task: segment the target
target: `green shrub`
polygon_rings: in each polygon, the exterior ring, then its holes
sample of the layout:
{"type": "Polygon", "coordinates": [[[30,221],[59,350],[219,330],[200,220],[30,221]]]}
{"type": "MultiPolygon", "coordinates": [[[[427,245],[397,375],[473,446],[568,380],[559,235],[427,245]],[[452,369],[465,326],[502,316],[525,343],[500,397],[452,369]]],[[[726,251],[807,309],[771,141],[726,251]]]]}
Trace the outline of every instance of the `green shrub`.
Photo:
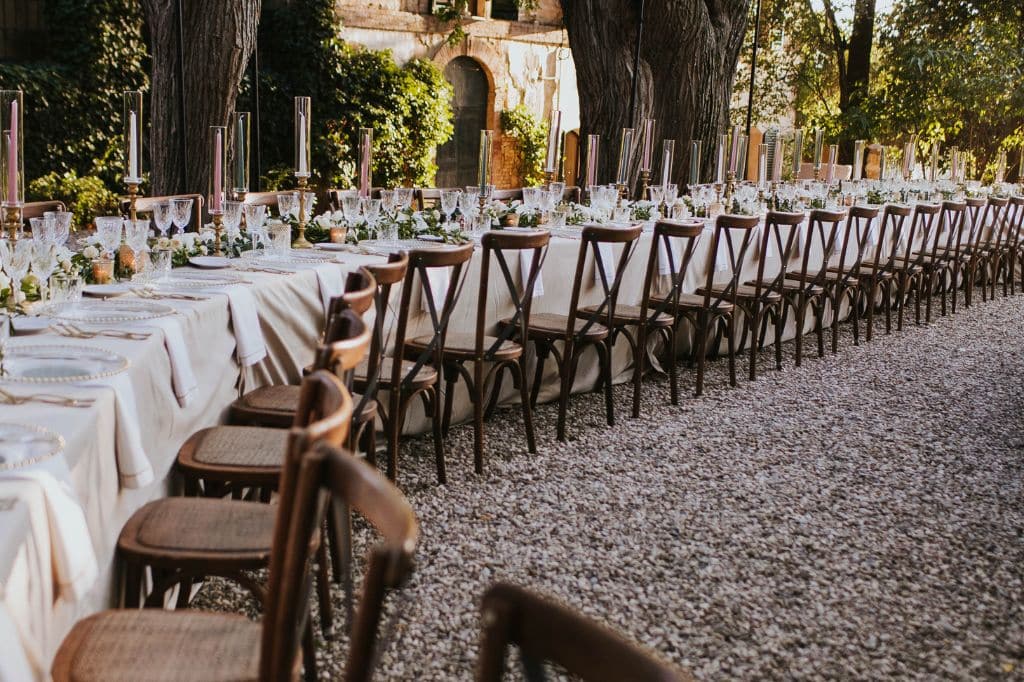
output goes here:
{"type": "Polygon", "coordinates": [[[520,158],[519,171],[523,186],[535,186],[543,183],[544,178],[543,169],[546,153],[548,124],[522,104],[510,110],[503,110],[500,114],[500,124],[503,132],[516,142],[520,158]]]}
{"type": "Polygon", "coordinates": [[[76,227],[83,228],[91,224],[95,216],[116,215],[120,212],[118,195],[107,187],[102,179],[96,176],[79,176],[73,171],[68,171],[62,174],[51,172],[30,182],[26,192],[28,200],[37,200],[54,199],[63,201],[69,210],[74,213],[74,223],[76,227]]]}

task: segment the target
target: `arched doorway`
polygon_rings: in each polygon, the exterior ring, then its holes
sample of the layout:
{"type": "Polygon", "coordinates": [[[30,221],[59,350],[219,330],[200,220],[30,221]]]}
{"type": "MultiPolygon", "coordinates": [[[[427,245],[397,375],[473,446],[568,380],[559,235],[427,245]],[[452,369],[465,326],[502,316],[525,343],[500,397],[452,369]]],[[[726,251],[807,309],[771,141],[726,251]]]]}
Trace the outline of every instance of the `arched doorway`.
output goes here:
{"type": "Polygon", "coordinates": [[[452,84],[454,92],[452,102],[454,131],[451,139],[437,149],[437,170],[436,187],[460,187],[475,184],[477,180],[480,131],[487,128],[487,112],[489,85],[487,76],[478,62],[470,57],[460,56],[451,60],[444,69],[445,78],[452,84]]]}

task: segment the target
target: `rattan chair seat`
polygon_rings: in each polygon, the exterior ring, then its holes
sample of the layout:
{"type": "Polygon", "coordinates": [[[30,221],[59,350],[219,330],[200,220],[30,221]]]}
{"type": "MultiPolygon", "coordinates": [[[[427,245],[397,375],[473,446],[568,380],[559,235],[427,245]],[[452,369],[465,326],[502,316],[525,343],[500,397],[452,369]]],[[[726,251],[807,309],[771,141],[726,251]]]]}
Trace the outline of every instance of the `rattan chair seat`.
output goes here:
{"type": "MultiPolygon", "coordinates": [[[[758,299],[762,301],[773,302],[779,301],[782,297],[778,292],[766,287],[762,287],[759,294],[756,287],[752,285],[745,284],[736,286],[736,294],[738,299],[747,300],[753,300],[758,299]]],[[[726,287],[715,286],[711,290],[713,296],[720,296],[727,293],[726,287]]],[[[695,293],[700,296],[704,296],[705,291],[704,287],[699,287],[695,293]]]]}
{"type": "MultiPolygon", "coordinates": [[[[475,334],[469,333],[448,333],[446,337],[443,351],[444,355],[457,359],[463,358],[472,359],[476,356],[475,345],[475,334]]],[[[523,351],[522,346],[512,340],[503,340],[492,354],[495,360],[513,360],[521,356],[523,351]]],[[[406,345],[408,349],[417,354],[425,349],[432,340],[431,336],[422,336],[408,341],[406,345]]],[[[483,340],[483,351],[487,353],[498,339],[497,337],[484,335],[483,340]]]]}
{"type": "MultiPolygon", "coordinates": [[[[640,306],[629,306],[617,305],[611,322],[615,326],[636,326],[640,324],[642,310],[640,306]]],[[[671,316],[665,313],[661,312],[653,315],[648,315],[646,319],[647,324],[652,327],[669,327],[673,325],[673,320],[671,316]]],[[[586,315],[590,315],[597,311],[598,306],[589,306],[581,309],[581,314],[586,315]]]]}
{"type": "Polygon", "coordinates": [[[199,682],[257,680],[261,643],[261,625],[241,615],[185,611],[169,612],[155,609],[103,611],[78,622],[63,642],[55,657],[52,674],[55,681],[104,682],[144,680],[159,682],[199,682]]]}
{"type": "MultiPolygon", "coordinates": [[[[419,368],[415,376],[408,384],[410,391],[435,384],[437,380],[437,371],[428,363],[419,368]]],[[[385,389],[390,386],[393,368],[393,358],[388,357],[381,360],[380,365],[378,384],[380,388],[385,389]]],[[[364,390],[367,383],[367,364],[364,362],[355,369],[354,378],[355,387],[360,390],[364,390]]],[[[415,366],[414,362],[403,360],[401,366],[401,371],[403,378],[407,376],[415,366]]]]}
{"type": "MultiPolygon", "coordinates": [[[[799,279],[799,273],[795,273],[791,279],[788,275],[782,284],[782,289],[785,294],[791,294],[806,290],[809,295],[818,295],[824,292],[823,286],[815,285],[811,285],[799,279]]],[[[768,280],[762,282],[762,286],[769,286],[773,283],[768,280]]],[[[748,286],[754,282],[748,282],[748,286]]],[[[812,275],[808,275],[809,280],[812,275]]]]}
{"type": "MultiPolygon", "coordinates": [[[[564,338],[568,324],[568,316],[554,313],[533,313],[530,318],[527,333],[530,338],[538,338],[554,340],[564,338]]],[[[594,341],[606,338],[609,334],[609,330],[603,325],[596,323],[592,324],[584,331],[588,320],[576,318],[574,326],[574,330],[577,335],[582,334],[582,338],[588,341],[594,341]]],[[[502,320],[500,324],[504,326],[510,324],[511,320],[502,320]]]]}
{"type": "Polygon", "coordinates": [[[151,502],[136,511],[122,529],[118,542],[118,550],[145,557],[148,564],[160,563],[152,559],[166,559],[179,566],[192,557],[205,563],[219,559],[253,562],[257,568],[264,566],[270,554],[274,521],[277,509],[276,505],[215,498],[181,497],[168,497],[151,502]]]}
{"type": "MultiPolygon", "coordinates": [[[[694,293],[681,293],[679,296],[679,304],[680,308],[690,310],[704,308],[705,296],[694,293]]],[[[732,311],[734,307],[733,304],[723,300],[712,306],[715,309],[725,312],[732,311]]],[[[651,307],[656,307],[661,305],[664,301],[663,297],[653,294],[650,298],[650,303],[651,307]]]]}
{"type": "MultiPolygon", "coordinates": [[[[280,429],[286,429],[293,426],[296,411],[298,407],[301,387],[297,385],[277,385],[261,387],[245,394],[230,405],[228,415],[228,422],[237,425],[261,426],[280,429]]],[[[360,412],[353,420],[362,424],[377,417],[377,401],[369,400],[360,412]]],[[[352,394],[353,403],[357,405],[361,402],[361,395],[352,394]]]]}
{"type": "Polygon", "coordinates": [[[253,486],[276,486],[287,444],[288,430],[275,428],[227,425],[208,428],[193,434],[178,451],[177,467],[188,478],[205,480],[244,481],[253,486]]]}

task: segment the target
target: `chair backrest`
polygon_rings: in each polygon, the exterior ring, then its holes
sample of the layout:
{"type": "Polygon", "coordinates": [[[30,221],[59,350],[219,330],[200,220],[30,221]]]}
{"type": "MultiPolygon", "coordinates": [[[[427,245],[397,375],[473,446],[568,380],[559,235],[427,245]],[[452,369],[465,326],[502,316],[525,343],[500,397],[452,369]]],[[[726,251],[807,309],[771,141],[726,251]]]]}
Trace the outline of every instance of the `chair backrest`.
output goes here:
{"type": "Polygon", "coordinates": [[[23,220],[27,221],[31,218],[40,218],[47,212],[53,211],[58,212],[66,211],[66,206],[62,201],[56,200],[47,200],[45,201],[28,202],[23,204],[22,211],[23,220]]]}
{"type": "Polygon", "coordinates": [[[933,233],[937,231],[936,219],[941,209],[939,204],[918,203],[914,209],[914,213],[909,232],[908,238],[903,246],[905,256],[909,265],[921,266],[928,254],[930,241],[933,233]]]}
{"type": "Polygon", "coordinates": [[[491,197],[493,200],[505,202],[516,200],[522,200],[523,196],[522,188],[510,188],[508,189],[493,189],[491,197]]]}
{"type": "Polygon", "coordinates": [[[755,298],[759,300],[764,293],[773,291],[781,294],[783,285],[794,246],[798,244],[800,233],[799,227],[807,217],[803,212],[768,211],[760,238],[757,274],[754,281],[755,298]],[[771,279],[767,279],[768,253],[773,249],[778,256],[780,266],[771,279]]]}
{"type": "Polygon", "coordinates": [[[579,203],[581,200],[581,189],[577,186],[567,186],[564,190],[562,200],[566,202],[579,203]]]}
{"type": "MultiPolygon", "coordinates": [[[[193,199],[193,218],[190,225],[193,230],[199,231],[203,222],[203,213],[204,197],[200,194],[180,194],[174,195],[143,197],[136,197],[136,213],[151,213],[154,205],[174,199],[193,199]]],[[[122,214],[127,215],[130,209],[130,200],[123,196],[120,200],[120,209],[122,214]]]]}
{"type": "MultiPolygon", "coordinates": [[[[385,338],[386,320],[392,287],[405,279],[408,268],[409,258],[405,252],[391,253],[386,263],[364,266],[373,275],[377,286],[374,298],[375,306],[375,316],[371,343],[367,361],[367,385],[362,389],[363,399],[360,408],[369,400],[375,399],[380,370],[387,344],[385,338]]],[[[404,347],[396,345],[394,352],[396,358],[402,358],[404,347]]]]}
{"type": "Polygon", "coordinates": [[[709,255],[703,304],[705,308],[718,307],[724,303],[735,304],[738,285],[747,251],[753,239],[754,230],[759,224],[759,217],[724,214],[716,218],[709,255]],[[718,252],[724,245],[727,261],[726,265],[729,271],[729,281],[723,286],[715,287],[718,252]],[[733,231],[740,231],[740,236],[738,245],[733,231]]]}
{"type": "Polygon", "coordinates": [[[415,249],[408,252],[408,266],[405,277],[395,335],[395,360],[392,364],[391,387],[398,387],[402,381],[408,383],[414,381],[418,372],[425,365],[432,362],[435,367],[442,367],[442,351],[451,314],[456,304],[464,279],[464,267],[472,257],[474,249],[472,243],[460,246],[429,249],[415,249]],[[419,282],[431,327],[431,340],[416,357],[412,368],[402,378],[402,356],[397,354],[397,349],[404,349],[410,311],[412,307],[412,296],[416,282],[419,282]],[[450,274],[442,303],[438,310],[428,271],[439,268],[450,269],[450,274]]]}
{"type": "Polygon", "coordinates": [[[1005,244],[1011,246],[1014,250],[1018,246],[1022,229],[1024,229],[1024,196],[1013,196],[1009,198],[1009,204],[1006,210],[1002,235],[997,237],[1000,244],[1005,244]]]}
{"type": "Polygon", "coordinates": [[[345,289],[342,294],[331,299],[328,309],[328,320],[342,310],[349,309],[361,315],[365,313],[373,305],[377,289],[377,285],[374,277],[368,269],[362,267],[347,274],[345,285],[345,289]]]}
{"type": "MultiPolygon", "coordinates": [[[[344,378],[347,388],[350,383],[352,370],[364,360],[371,341],[372,330],[355,310],[342,309],[330,318],[326,327],[324,344],[317,349],[313,365],[314,370],[326,370],[344,378]]],[[[296,413],[296,424],[300,424],[303,417],[303,406],[302,400],[296,413]]]]}
{"type": "Polygon", "coordinates": [[[338,447],[347,436],[352,414],[351,396],[339,378],[324,370],[318,370],[303,379],[299,410],[317,414],[319,418],[308,421],[306,427],[294,426],[290,429],[278,487],[278,500],[269,565],[270,577],[263,618],[260,657],[260,679],[266,681],[289,678],[308,613],[308,596],[300,596],[299,583],[305,581],[308,585],[309,543],[291,546],[292,528],[309,510],[300,487],[299,468],[305,452],[319,442],[338,447]],[[287,666],[289,675],[277,675],[274,665],[287,666]],[[287,657],[289,664],[279,664],[287,657]]]}
{"type": "Polygon", "coordinates": [[[428,206],[436,206],[440,201],[440,188],[416,188],[414,191],[414,199],[418,210],[423,210],[428,206]]]}
{"type": "Polygon", "coordinates": [[[872,279],[880,271],[885,270],[890,271],[894,268],[900,244],[904,238],[906,219],[912,214],[912,209],[908,206],[893,204],[887,204],[884,208],[876,236],[877,240],[873,253],[868,264],[872,269],[872,279]]]}
{"type": "Polygon", "coordinates": [[[296,469],[296,482],[292,513],[278,515],[271,561],[268,603],[264,618],[262,650],[270,653],[261,657],[260,680],[279,680],[291,678],[309,616],[310,576],[310,547],[324,517],[328,500],[333,500],[332,509],[351,509],[365,518],[382,539],[368,550],[357,614],[350,633],[348,655],[344,679],[353,682],[362,682],[371,678],[376,657],[379,623],[387,590],[401,587],[413,570],[413,557],[419,540],[419,529],[412,509],[399,490],[371,466],[332,444],[320,443],[302,457],[296,469]]]}
{"type": "Polygon", "coordinates": [[[564,341],[568,343],[577,335],[585,334],[594,324],[604,324],[611,329],[619,292],[625,270],[634,251],[638,239],[642,232],[642,225],[619,226],[588,224],[583,227],[564,337],[564,341]],[[589,313],[581,313],[579,301],[588,259],[593,260],[596,277],[602,296],[601,302],[589,313]],[[622,250],[612,272],[602,255],[602,245],[622,244],[622,250]],[[577,330],[575,321],[582,314],[586,317],[583,326],[577,330]]]}
{"type": "MultiPolygon", "coordinates": [[[[336,188],[326,190],[329,204],[333,210],[341,210],[341,199],[344,194],[350,192],[357,192],[357,190],[351,189],[345,189],[336,188]]],[[[373,187],[370,191],[370,198],[375,199],[381,198],[381,191],[387,188],[381,187],[373,187]]]]}
{"type": "Polygon", "coordinates": [[[649,253],[643,288],[641,306],[641,326],[649,318],[665,313],[676,319],[683,285],[696,247],[703,233],[703,221],[685,221],[661,220],[655,223],[653,237],[649,253]],[[657,278],[664,274],[671,278],[670,288],[661,299],[657,307],[649,313],[650,303],[657,278]],[[677,264],[675,243],[682,243],[681,256],[677,264]],[[659,256],[659,250],[666,254],[665,269],[659,256]]]}
{"type": "Polygon", "coordinates": [[[503,230],[486,232],[481,239],[483,252],[475,331],[475,356],[477,360],[493,360],[495,353],[503,343],[518,334],[519,338],[526,339],[534,287],[545,257],[551,234],[545,230],[515,231],[503,230]],[[487,328],[487,303],[492,298],[489,294],[489,284],[492,258],[498,265],[506,293],[513,304],[514,313],[509,324],[503,326],[498,330],[496,340],[484,349],[484,339],[487,328]],[[517,288],[512,274],[513,268],[521,272],[522,288],[517,288]],[[527,251],[532,252],[529,256],[529,265],[524,269],[521,265],[521,254],[527,251]],[[510,251],[515,255],[511,266],[505,254],[510,251]]]}
{"type": "Polygon", "coordinates": [[[531,682],[545,679],[541,663],[548,661],[556,664],[568,672],[571,677],[589,682],[601,680],[629,680],[637,682],[663,682],[692,680],[688,673],[657,658],[610,629],[563,606],[512,584],[496,583],[487,590],[482,601],[483,635],[476,679],[480,682],[496,682],[502,679],[506,666],[506,649],[512,644],[518,646],[526,680],[531,682]]]}
{"type": "Polygon", "coordinates": [[[841,223],[846,216],[844,212],[816,209],[811,211],[807,230],[802,246],[802,256],[798,279],[806,285],[823,287],[827,277],[827,264],[834,249],[841,223]],[[820,262],[816,260],[812,263],[813,246],[816,238],[820,242],[822,250],[820,262]]]}
{"type": "Polygon", "coordinates": [[[839,251],[836,266],[839,270],[839,282],[843,287],[855,278],[860,268],[871,231],[871,224],[878,217],[879,207],[860,205],[850,207],[845,226],[842,230],[842,244],[834,246],[833,253],[839,251]]]}
{"type": "Polygon", "coordinates": [[[244,203],[248,205],[275,207],[277,206],[277,195],[283,192],[273,191],[263,191],[259,192],[247,192],[244,203]]]}
{"type": "Polygon", "coordinates": [[[939,227],[935,230],[930,255],[943,258],[959,258],[967,216],[967,206],[966,202],[943,201],[940,208],[939,227]]]}
{"type": "Polygon", "coordinates": [[[968,208],[968,218],[970,222],[970,230],[966,242],[972,247],[971,257],[978,257],[978,250],[985,236],[986,227],[990,227],[990,238],[998,244],[1005,222],[1009,202],[1009,198],[989,197],[985,202],[985,207],[980,218],[968,208]]]}

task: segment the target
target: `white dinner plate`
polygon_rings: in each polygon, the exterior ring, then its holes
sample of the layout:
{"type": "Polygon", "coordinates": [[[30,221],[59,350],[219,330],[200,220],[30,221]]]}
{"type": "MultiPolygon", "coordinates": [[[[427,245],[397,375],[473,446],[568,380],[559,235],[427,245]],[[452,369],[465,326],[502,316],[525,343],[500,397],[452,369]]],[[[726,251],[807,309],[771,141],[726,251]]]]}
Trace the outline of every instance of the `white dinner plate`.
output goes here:
{"type": "Polygon", "coordinates": [[[127,358],[104,348],[93,346],[80,346],[30,343],[14,341],[6,346],[4,358],[4,374],[0,378],[0,382],[29,383],[52,383],[90,381],[116,375],[128,368],[129,362],[127,358]]]}
{"type": "Polygon", "coordinates": [[[10,423],[0,423],[0,471],[5,471],[32,466],[61,452],[65,444],[63,437],[56,433],[34,425],[10,423]]]}
{"type": "Polygon", "coordinates": [[[227,286],[243,283],[243,279],[231,273],[210,272],[188,269],[180,269],[171,272],[166,278],[151,281],[151,286],[157,289],[167,290],[197,288],[211,288],[227,286]]]}
{"type": "Polygon", "coordinates": [[[40,310],[41,314],[64,321],[91,323],[111,323],[147,320],[175,314],[175,310],[169,306],[154,302],[129,298],[119,298],[107,300],[87,300],[50,304],[40,310]]]}
{"type": "Polygon", "coordinates": [[[49,329],[52,323],[51,319],[47,317],[32,317],[20,316],[12,319],[12,332],[14,336],[30,335],[44,332],[49,329]]]}
{"type": "Polygon", "coordinates": [[[130,289],[128,285],[117,283],[111,283],[109,284],[96,284],[86,285],[83,289],[83,295],[92,297],[103,298],[110,298],[120,296],[129,293],[130,289]]]}
{"type": "Polygon", "coordinates": [[[336,252],[347,251],[351,250],[351,246],[345,243],[324,242],[315,245],[315,248],[320,250],[336,252]]]}
{"type": "Polygon", "coordinates": [[[230,267],[231,263],[229,258],[218,256],[197,256],[189,259],[189,263],[195,267],[207,269],[218,269],[230,267]]]}

